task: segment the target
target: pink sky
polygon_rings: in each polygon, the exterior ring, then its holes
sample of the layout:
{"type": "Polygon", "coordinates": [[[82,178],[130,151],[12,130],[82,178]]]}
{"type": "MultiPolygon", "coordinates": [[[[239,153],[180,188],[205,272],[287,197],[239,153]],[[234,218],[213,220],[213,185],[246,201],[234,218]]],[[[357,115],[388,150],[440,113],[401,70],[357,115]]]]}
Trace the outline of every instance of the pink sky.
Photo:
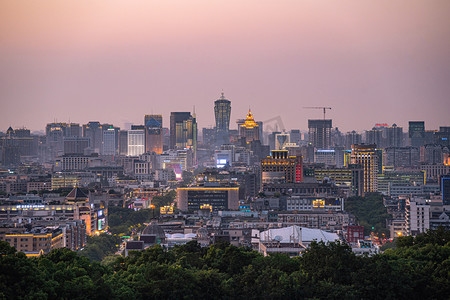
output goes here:
{"type": "Polygon", "coordinates": [[[122,127],[125,122],[142,123],[144,114],[162,113],[167,127],[170,111],[191,111],[195,105],[200,128],[214,125],[213,104],[223,89],[227,98],[232,101],[232,129],[236,119],[245,117],[250,105],[258,122],[281,116],[286,128],[307,129],[307,118],[322,118],[321,110],[303,110],[303,106],[330,106],[334,108],[326,114],[333,119],[333,125],[344,131],[370,129],[376,123],[395,123],[406,128],[408,120],[425,120],[427,129],[437,129],[439,125],[450,125],[450,1],[387,0],[383,1],[346,0],[334,1],[307,0],[277,1],[230,1],[70,0],[3,0],[0,5],[0,132],[11,126],[42,130],[46,124],[55,120],[83,123],[93,120],[112,123],[122,127]]]}

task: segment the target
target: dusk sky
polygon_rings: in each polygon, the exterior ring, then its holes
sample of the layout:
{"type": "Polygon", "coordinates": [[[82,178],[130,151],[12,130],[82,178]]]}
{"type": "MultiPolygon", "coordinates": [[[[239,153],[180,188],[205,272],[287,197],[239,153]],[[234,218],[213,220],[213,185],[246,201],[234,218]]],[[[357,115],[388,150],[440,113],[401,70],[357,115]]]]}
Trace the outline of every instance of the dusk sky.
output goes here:
{"type": "Polygon", "coordinates": [[[0,131],[5,131],[9,126],[43,130],[46,124],[54,121],[84,123],[91,121],[109,122],[123,128],[124,123],[142,124],[145,114],[163,114],[165,127],[169,126],[170,111],[192,111],[195,104],[199,128],[214,125],[213,104],[223,90],[232,104],[231,128],[236,128],[235,120],[245,117],[250,105],[257,122],[280,116],[287,128],[307,129],[307,118],[322,118],[322,111],[303,109],[304,106],[332,106],[327,115],[341,131],[371,129],[375,123],[395,123],[406,130],[408,120],[424,120],[427,130],[450,124],[450,1],[401,0],[376,1],[354,0],[327,1],[313,0],[249,1],[145,0],[61,1],[0,0],[0,131]]]}

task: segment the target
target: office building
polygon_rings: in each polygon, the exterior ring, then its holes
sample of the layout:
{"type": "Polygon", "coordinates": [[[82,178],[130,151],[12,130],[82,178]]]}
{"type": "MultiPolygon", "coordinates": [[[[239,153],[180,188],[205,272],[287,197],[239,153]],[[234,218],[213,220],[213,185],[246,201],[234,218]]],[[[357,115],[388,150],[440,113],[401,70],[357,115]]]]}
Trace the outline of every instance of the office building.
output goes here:
{"type": "Polygon", "coordinates": [[[377,192],[377,180],[379,160],[377,151],[376,150],[376,145],[372,144],[373,145],[352,145],[351,158],[351,163],[361,165],[364,172],[364,180],[363,191],[364,193],[377,192]]]}
{"type": "Polygon", "coordinates": [[[162,115],[145,115],[145,152],[149,153],[153,153],[160,154],[163,152],[163,132],[162,115]]]}
{"type": "Polygon", "coordinates": [[[441,145],[446,147],[450,147],[450,126],[441,126],[439,130],[439,131],[434,133],[435,141],[436,144],[441,145]]]}
{"type": "Polygon", "coordinates": [[[101,154],[104,155],[108,155],[112,156],[117,155],[119,142],[119,128],[116,128],[112,126],[108,128],[103,130],[102,139],[102,149],[101,154]]]}
{"type": "Polygon", "coordinates": [[[430,164],[440,164],[444,163],[444,162],[449,155],[449,149],[446,147],[441,146],[443,145],[432,144],[428,144],[421,147],[420,148],[420,161],[421,163],[430,164]]]}
{"type": "Polygon", "coordinates": [[[171,112],[170,123],[170,149],[191,149],[194,157],[194,161],[196,161],[197,145],[197,124],[195,115],[193,116],[188,112],[171,112]]]}
{"type": "Polygon", "coordinates": [[[89,138],[90,140],[90,146],[95,153],[101,153],[102,145],[103,132],[103,128],[100,122],[95,122],[91,121],[83,126],[83,137],[89,138]]]}
{"type": "Polygon", "coordinates": [[[299,183],[303,181],[303,164],[301,156],[289,156],[287,150],[273,150],[270,157],[265,158],[261,160],[261,179],[263,184],[276,183],[299,183]]]}
{"type": "Polygon", "coordinates": [[[357,144],[361,144],[362,142],[362,138],[361,134],[360,134],[355,131],[350,131],[352,132],[347,132],[344,137],[344,148],[347,149],[351,149],[351,145],[357,144]]]}
{"type": "Polygon", "coordinates": [[[215,128],[216,132],[216,142],[218,146],[229,143],[229,130],[231,111],[231,102],[224,97],[224,93],[222,93],[220,98],[215,101],[214,109],[216,126],[215,128]]]}
{"type": "Polygon", "coordinates": [[[232,187],[210,186],[206,185],[202,187],[197,187],[177,188],[177,208],[183,211],[193,211],[203,209],[214,211],[223,210],[237,210],[239,207],[239,187],[232,187]]]}
{"type": "Polygon", "coordinates": [[[128,131],[126,130],[120,130],[119,133],[119,155],[124,156],[128,155],[128,131]]]}
{"type": "Polygon", "coordinates": [[[441,193],[442,197],[443,205],[450,205],[450,175],[446,175],[441,177],[441,193]]]}
{"type": "Polygon", "coordinates": [[[380,149],[384,147],[383,130],[377,127],[375,127],[371,129],[373,130],[366,130],[365,133],[365,143],[368,144],[372,144],[376,145],[376,147],[380,149]]]}
{"type": "Polygon", "coordinates": [[[414,147],[419,147],[424,145],[425,135],[425,126],[424,121],[409,121],[409,135],[410,145],[414,147]]]}
{"type": "Polygon", "coordinates": [[[350,195],[355,196],[363,196],[364,170],[358,165],[349,165],[349,168],[322,168],[314,169],[314,176],[318,182],[330,181],[334,183],[339,186],[346,186],[350,188],[350,195]]]}
{"type": "Polygon", "coordinates": [[[64,155],[73,154],[84,154],[86,150],[90,147],[90,139],[77,136],[72,136],[74,137],[65,137],[63,138],[64,146],[64,155]]]}
{"type": "Polygon", "coordinates": [[[239,130],[239,134],[241,138],[244,138],[248,145],[251,141],[257,140],[260,140],[260,131],[258,123],[256,122],[255,121],[250,109],[243,124],[240,125],[239,130]]]}
{"type": "Polygon", "coordinates": [[[390,127],[385,128],[386,139],[385,143],[385,147],[402,147],[403,145],[403,128],[399,127],[395,124],[394,124],[390,127]]]}
{"type": "Polygon", "coordinates": [[[290,142],[293,143],[297,143],[295,144],[300,145],[302,139],[300,130],[298,129],[292,129],[289,134],[290,136],[290,142]]]}
{"type": "Polygon", "coordinates": [[[332,119],[325,119],[323,120],[308,120],[309,136],[309,141],[315,148],[322,149],[329,149],[331,146],[331,137],[332,119]]]}
{"type": "Polygon", "coordinates": [[[290,142],[290,135],[287,133],[283,132],[275,135],[275,150],[284,150],[286,145],[288,145],[290,142]]]}
{"type": "Polygon", "coordinates": [[[281,132],[277,131],[270,133],[268,136],[269,149],[272,150],[277,150],[276,147],[276,136],[277,134],[281,134],[281,132]]]}
{"type": "Polygon", "coordinates": [[[407,168],[419,168],[419,161],[420,157],[419,148],[415,147],[387,147],[384,151],[384,165],[388,166],[392,166],[396,168],[400,167],[407,168]]]}
{"type": "Polygon", "coordinates": [[[336,150],[328,149],[317,149],[314,154],[314,162],[319,164],[323,164],[326,166],[336,166],[336,150]]]}
{"type": "MultiPolygon", "coordinates": [[[[127,140],[128,148],[128,156],[138,156],[144,153],[145,153],[145,131],[142,127],[141,129],[134,129],[128,130],[128,142],[127,140]]],[[[133,127],[131,128],[135,128],[137,127],[133,127]]]]}

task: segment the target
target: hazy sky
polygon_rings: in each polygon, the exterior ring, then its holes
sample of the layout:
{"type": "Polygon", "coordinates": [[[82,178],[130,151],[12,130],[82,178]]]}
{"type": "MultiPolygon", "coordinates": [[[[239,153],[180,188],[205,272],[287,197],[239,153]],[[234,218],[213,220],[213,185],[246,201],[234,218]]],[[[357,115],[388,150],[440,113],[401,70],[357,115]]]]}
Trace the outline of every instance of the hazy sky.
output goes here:
{"type": "Polygon", "coordinates": [[[293,1],[237,0],[220,1],[206,0],[167,0],[163,1],[137,0],[0,0],[0,132],[10,126],[41,130],[53,120],[83,123],[93,120],[112,123],[121,127],[127,122],[142,124],[144,114],[162,113],[167,127],[170,111],[192,111],[195,104],[199,127],[214,125],[213,104],[223,90],[232,104],[232,129],[236,119],[245,117],[250,105],[257,121],[263,121],[280,116],[287,128],[307,129],[307,118],[322,118],[321,110],[303,110],[303,106],[332,106],[327,114],[342,131],[370,129],[376,123],[394,123],[407,128],[407,120],[425,120],[427,129],[436,129],[440,125],[450,125],[450,1],[415,0],[293,1]]]}

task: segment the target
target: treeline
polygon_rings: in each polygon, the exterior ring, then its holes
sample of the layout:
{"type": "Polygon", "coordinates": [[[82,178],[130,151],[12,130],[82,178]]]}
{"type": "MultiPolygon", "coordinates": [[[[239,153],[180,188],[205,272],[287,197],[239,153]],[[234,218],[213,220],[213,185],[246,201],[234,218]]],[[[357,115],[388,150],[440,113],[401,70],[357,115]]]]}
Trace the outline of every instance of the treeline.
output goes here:
{"type": "Polygon", "coordinates": [[[46,299],[270,299],[433,299],[447,299],[450,294],[450,232],[441,229],[415,238],[400,238],[396,249],[391,249],[382,254],[371,257],[355,256],[347,245],[338,243],[313,243],[308,251],[300,257],[292,258],[280,254],[266,257],[249,249],[235,247],[225,243],[203,248],[194,242],[166,251],[158,246],[139,252],[134,252],[128,257],[109,257],[101,265],[66,249],[58,249],[40,258],[28,259],[21,253],[17,253],[5,243],[0,244],[0,298],[9,299],[41,298],[46,299]]]}
{"type": "Polygon", "coordinates": [[[383,202],[383,196],[378,193],[367,194],[365,197],[349,197],[345,202],[345,210],[355,215],[356,218],[359,224],[364,227],[365,235],[369,235],[372,231],[381,237],[383,233],[387,239],[389,236],[389,231],[386,227],[386,219],[391,218],[391,217],[387,212],[387,210],[383,202]]]}

